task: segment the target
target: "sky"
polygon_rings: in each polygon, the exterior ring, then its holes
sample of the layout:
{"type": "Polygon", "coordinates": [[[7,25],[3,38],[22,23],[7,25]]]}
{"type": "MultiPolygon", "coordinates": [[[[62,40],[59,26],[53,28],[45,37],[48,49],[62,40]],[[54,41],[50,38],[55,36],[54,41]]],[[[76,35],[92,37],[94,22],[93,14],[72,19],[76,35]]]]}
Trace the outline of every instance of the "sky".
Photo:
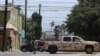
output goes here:
{"type": "MultiPolygon", "coordinates": [[[[39,12],[39,4],[41,4],[41,8],[42,22],[42,31],[49,31],[53,30],[51,27],[50,23],[53,21],[54,23],[55,21],[55,25],[61,25],[63,22],[64,21],[66,20],[68,14],[70,14],[70,10],[71,11],[73,6],[76,4],[77,4],[77,0],[26,0],[28,1],[27,16],[28,17],[30,18],[33,12],[39,12]]],[[[25,4],[25,0],[14,0],[14,5],[21,5],[21,7],[23,11],[24,14],[25,9],[24,8],[25,4]]],[[[0,0],[0,4],[4,4],[5,2],[5,0],[0,0]]],[[[12,0],[8,0],[9,2],[10,4],[12,0]]]]}

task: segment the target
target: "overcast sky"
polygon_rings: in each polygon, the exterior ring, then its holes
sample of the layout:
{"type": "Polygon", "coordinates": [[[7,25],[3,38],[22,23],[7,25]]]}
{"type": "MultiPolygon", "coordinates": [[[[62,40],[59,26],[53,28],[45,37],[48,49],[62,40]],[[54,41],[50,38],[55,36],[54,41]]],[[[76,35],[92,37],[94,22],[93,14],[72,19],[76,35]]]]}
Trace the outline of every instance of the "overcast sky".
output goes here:
{"type": "MultiPolygon", "coordinates": [[[[31,17],[32,13],[34,12],[38,12],[39,10],[39,4],[41,4],[41,14],[43,18],[42,19],[42,27],[43,31],[50,31],[51,29],[50,23],[53,21],[55,22],[55,25],[59,25],[63,23],[64,20],[65,22],[65,19],[70,12],[72,8],[76,3],[77,5],[77,0],[27,0],[28,2],[28,10],[27,17],[31,17]]],[[[24,8],[25,0],[14,0],[14,4],[17,5],[22,5],[22,7],[21,7],[24,13],[24,8]]],[[[5,0],[0,0],[0,4],[4,4],[5,2],[5,0]]],[[[10,2],[13,0],[8,0],[10,2]]]]}

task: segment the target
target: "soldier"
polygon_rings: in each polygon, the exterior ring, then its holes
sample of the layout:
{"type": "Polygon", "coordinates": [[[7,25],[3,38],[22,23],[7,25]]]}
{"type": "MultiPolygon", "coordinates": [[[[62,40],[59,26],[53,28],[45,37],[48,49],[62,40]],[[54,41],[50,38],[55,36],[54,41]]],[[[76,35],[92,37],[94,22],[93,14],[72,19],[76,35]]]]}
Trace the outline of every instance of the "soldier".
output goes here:
{"type": "Polygon", "coordinates": [[[55,31],[55,37],[58,42],[58,40],[60,32],[60,28],[59,30],[58,26],[55,26],[54,33],[55,31]]]}

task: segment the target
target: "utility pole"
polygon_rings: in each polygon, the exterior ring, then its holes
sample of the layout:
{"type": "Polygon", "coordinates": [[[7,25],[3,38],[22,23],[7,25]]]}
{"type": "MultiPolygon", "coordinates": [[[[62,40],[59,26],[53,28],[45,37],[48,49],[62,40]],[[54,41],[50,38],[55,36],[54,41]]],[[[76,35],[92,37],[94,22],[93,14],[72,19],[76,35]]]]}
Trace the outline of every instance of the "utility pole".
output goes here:
{"type": "Polygon", "coordinates": [[[40,33],[39,40],[42,34],[42,25],[41,27],[42,21],[41,10],[41,4],[39,4],[39,17],[40,15],[39,19],[40,19],[38,24],[39,24],[40,33]]]}
{"type": "Polygon", "coordinates": [[[14,0],[12,0],[12,5],[14,5],[14,0]]]}
{"type": "Polygon", "coordinates": [[[39,4],[39,15],[41,15],[41,4],[39,4]]]}
{"type": "Polygon", "coordinates": [[[8,0],[5,0],[5,8],[4,15],[5,13],[4,18],[4,23],[3,27],[4,25],[3,32],[3,37],[2,40],[3,38],[2,45],[2,51],[3,53],[5,49],[5,45],[6,33],[6,29],[7,17],[7,12],[8,0]]]}
{"type": "Polygon", "coordinates": [[[25,0],[25,39],[26,37],[26,25],[27,21],[26,23],[27,15],[27,0],[25,0]]]}

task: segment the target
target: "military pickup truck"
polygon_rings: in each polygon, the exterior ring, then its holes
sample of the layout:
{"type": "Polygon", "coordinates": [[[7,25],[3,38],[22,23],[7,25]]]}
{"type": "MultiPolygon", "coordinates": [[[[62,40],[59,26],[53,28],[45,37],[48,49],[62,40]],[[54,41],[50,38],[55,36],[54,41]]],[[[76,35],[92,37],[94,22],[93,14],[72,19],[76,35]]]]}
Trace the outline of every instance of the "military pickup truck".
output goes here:
{"type": "Polygon", "coordinates": [[[54,54],[58,51],[69,51],[67,52],[72,51],[84,51],[88,54],[91,54],[95,51],[99,51],[99,43],[94,41],[86,41],[81,38],[82,37],[74,36],[62,36],[60,40],[58,41],[44,41],[44,48],[42,49],[46,50],[52,54],[54,54]]]}

